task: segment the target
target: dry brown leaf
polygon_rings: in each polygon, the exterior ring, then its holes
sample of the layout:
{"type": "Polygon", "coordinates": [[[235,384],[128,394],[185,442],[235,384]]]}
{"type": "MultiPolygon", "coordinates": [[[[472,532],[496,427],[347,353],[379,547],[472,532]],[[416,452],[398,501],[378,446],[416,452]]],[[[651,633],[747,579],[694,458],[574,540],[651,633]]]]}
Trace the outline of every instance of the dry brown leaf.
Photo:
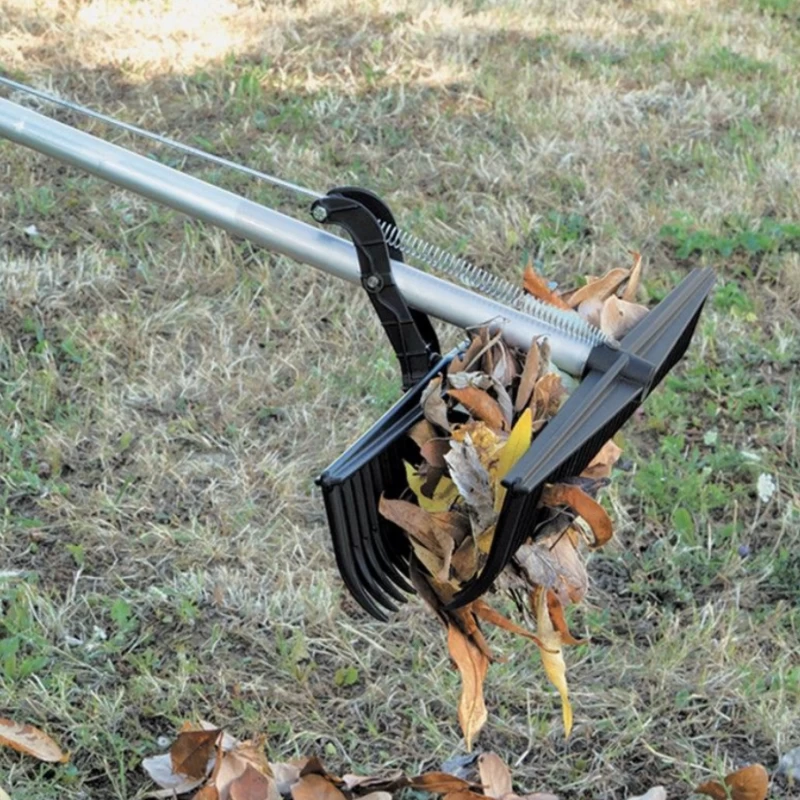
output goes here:
{"type": "Polygon", "coordinates": [[[612,524],[609,516],[602,505],[581,490],[578,486],[570,484],[557,484],[545,486],[541,501],[543,505],[554,507],[564,505],[571,507],[590,527],[594,536],[592,547],[600,547],[609,541],[613,533],[612,524]]]}
{"type": "Polygon", "coordinates": [[[450,430],[450,424],[447,417],[447,405],[441,393],[442,379],[440,375],[431,380],[423,392],[420,401],[426,420],[448,431],[450,430]]]}
{"type": "Polygon", "coordinates": [[[409,434],[410,438],[421,448],[431,439],[437,437],[438,434],[433,426],[426,418],[417,423],[410,429],[409,434]]]}
{"type": "Polygon", "coordinates": [[[550,289],[547,281],[536,273],[530,262],[525,269],[523,279],[523,287],[525,291],[538,299],[557,307],[568,311],[571,307],[557,294],[550,289]]]}
{"type": "Polygon", "coordinates": [[[561,402],[566,394],[560,376],[556,373],[550,372],[541,377],[535,385],[530,405],[535,419],[549,419],[557,413],[561,402]]]}
{"type": "Polygon", "coordinates": [[[177,774],[173,771],[169,752],[143,759],[142,764],[143,769],[147,772],[151,780],[163,789],[163,791],[152,792],[150,796],[172,798],[176,795],[187,793],[201,785],[205,780],[205,776],[197,779],[190,779],[183,775],[177,774]]]}
{"type": "Polygon", "coordinates": [[[558,594],[562,604],[575,603],[581,602],[588,589],[588,575],[585,564],[578,549],[579,534],[574,528],[570,528],[566,531],[554,537],[555,541],[550,544],[548,539],[541,544],[548,544],[551,557],[556,563],[558,579],[552,588],[558,594]]]}
{"type": "Polygon", "coordinates": [[[421,448],[421,455],[432,467],[445,468],[446,464],[444,457],[450,448],[450,440],[441,438],[430,438],[421,448]]]}
{"type": "Polygon", "coordinates": [[[488,338],[488,330],[484,328],[474,335],[463,357],[457,357],[453,359],[447,371],[448,376],[464,371],[472,367],[482,351],[488,338]]]}
{"type": "Polygon", "coordinates": [[[369,789],[392,789],[407,785],[408,782],[401,770],[395,770],[382,775],[372,775],[364,776],[352,774],[346,774],[342,776],[342,785],[349,791],[356,789],[362,790],[369,789]]]}
{"type": "Polygon", "coordinates": [[[345,795],[332,783],[320,774],[312,773],[304,776],[296,783],[291,787],[291,796],[293,800],[346,800],[345,795]]]}
{"type": "Polygon", "coordinates": [[[280,800],[280,795],[275,785],[274,780],[255,768],[252,764],[248,763],[243,773],[229,785],[229,800],[280,800]]]}
{"type": "Polygon", "coordinates": [[[359,795],[358,800],[392,800],[392,794],[389,792],[380,790],[371,792],[365,795],[359,795]]]}
{"type": "Polygon", "coordinates": [[[451,774],[442,772],[430,772],[410,778],[408,784],[410,788],[427,791],[433,793],[448,793],[464,791],[469,791],[472,785],[468,782],[451,774]]]}
{"type": "Polygon", "coordinates": [[[385,518],[402,528],[409,536],[435,555],[442,559],[448,558],[452,552],[452,541],[448,544],[440,534],[440,529],[435,525],[434,517],[431,513],[408,501],[387,499],[382,495],[379,501],[379,513],[385,518]]]}
{"type": "Polygon", "coordinates": [[[621,455],[622,451],[613,440],[609,439],[598,452],[581,474],[581,477],[594,478],[606,478],[610,477],[612,469],[621,455]]]}
{"type": "Polygon", "coordinates": [[[479,794],[470,790],[463,790],[456,792],[451,792],[443,795],[442,800],[485,800],[485,794],[479,794]]]}
{"type": "Polygon", "coordinates": [[[569,630],[566,620],[563,607],[559,598],[553,590],[548,589],[546,592],[546,599],[551,621],[555,629],[560,635],[563,644],[572,645],[578,645],[586,643],[585,639],[576,639],[569,630]]]}
{"type": "Polygon", "coordinates": [[[24,753],[45,762],[54,763],[65,763],[69,760],[69,756],[63,753],[58,746],[49,735],[31,725],[20,723],[4,718],[0,718],[0,744],[10,747],[18,752],[24,753]]]}
{"type": "Polygon", "coordinates": [[[488,670],[489,658],[453,624],[448,626],[448,649],[459,670],[462,680],[462,689],[458,709],[458,716],[468,751],[472,749],[472,741],[486,722],[487,716],[483,693],[483,684],[488,670]]]}
{"type": "Polygon", "coordinates": [[[647,307],[620,299],[613,295],[604,302],[600,315],[600,327],[603,332],[616,339],[622,339],[648,312],[647,307]]]}
{"type": "Polygon", "coordinates": [[[704,783],[695,789],[696,793],[708,795],[716,800],[742,800],[765,800],[769,789],[769,777],[765,768],[760,764],[753,764],[731,773],[724,778],[724,786],[715,780],[704,783]]]}
{"type": "Polygon", "coordinates": [[[574,309],[587,301],[595,299],[604,300],[613,294],[630,274],[630,270],[625,268],[614,268],[601,278],[591,281],[571,294],[567,300],[568,307],[574,309]]]}
{"type": "Polygon", "coordinates": [[[573,713],[568,694],[568,688],[566,680],[566,666],[563,656],[560,634],[553,628],[545,600],[545,590],[540,588],[532,593],[532,603],[537,623],[537,631],[544,645],[540,650],[541,661],[548,678],[558,691],[561,697],[563,722],[566,736],[570,734],[573,722],[573,713]]]}
{"type": "Polygon", "coordinates": [[[537,339],[533,339],[531,345],[526,356],[517,392],[514,408],[518,412],[525,408],[527,405],[539,376],[540,354],[540,348],[537,339]]]}
{"type": "Polygon", "coordinates": [[[451,476],[470,514],[470,518],[473,523],[473,533],[480,534],[494,521],[494,500],[489,472],[481,460],[481,452],[468,434],[463,442],[453,441],[450,452],[445,456],[451,476]]]}
{"type": "Polygon", "coordinates": [[[513,791],[511,774],[507,766],[497,754],[491,752],[481,753],[478,759],[479,774],[484,794],[489,797],[499,799],[513,791]]]}
{"type": "Polygon", "coordinates": [[[498,402],[485,391],[474,387],[469,387],[462,389],[447,389],[447,394],[463,405],[468,410],[470,414],[485,422],[492,428],[498,430],[507,430],[506,418],[498,402]]]}
{"type": "Polygon", "coordinates": [[[451,568],[455,578],[461,582],[465,582],[471,579],[477,572],[479,565],[479,555],[476,543],[472,536],[468,536],[464,540],[456,549],[451,558],[451,568]]]}
{"type": "Polygon", "coordinates": [[[594,298],[585,301],[580,304],[576,310],[582,318],[595,327],[600,329],[602,311],[605,301],[598,298],[594,298]]]}
{"type": "Polygon", "coordinates": [[[169,752],[172,768],[174,772],[192,779],[199,779],[205,777],[210,770],[210,765],[217,741],[221,732],[220,728],[209,730],[185,730],[179,733],[169,752]]]}
{"type": "Polygon", "coordinates": [[[219,800],[220,798],[219,792],[215,785],[209,784],[202,788],[193,796],[193,800],[219,800]]]}
{"type": "Polygon", "coordinates": [[[512,633],[529,639],[536,643],[538,647],[543,647],[541,640],[536,635],[513,622],[497,611],[480,598],[471,604],[472,609],[477,616],[486,621],[512,633]]]}
{"type": "Polygon", "coordinates": [[[288,762],[278,762],[270,764],[278,791],[282,795],[289,794],[291,786],[299,780],[300,776],[300,768],[296,763],[288,762]]]}
{"type": "Polygon", "coordinates": [[[620,298],[629,302],[634,302],[641,278],[642,270],[642,258],[641,254],[635,251],[630,251],[634,261],[627,284],[620,298]]]}

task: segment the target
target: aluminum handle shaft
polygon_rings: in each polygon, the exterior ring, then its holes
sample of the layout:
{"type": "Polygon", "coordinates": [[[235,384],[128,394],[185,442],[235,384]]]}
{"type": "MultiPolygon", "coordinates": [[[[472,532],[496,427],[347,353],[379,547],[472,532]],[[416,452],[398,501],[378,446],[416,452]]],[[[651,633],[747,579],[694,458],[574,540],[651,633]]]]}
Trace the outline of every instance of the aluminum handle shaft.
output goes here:
{"type": "MultiPolygon", "coordinates": [[[[361,282],[356,251],[350,242],[242,197],[71,127],[7,100],[0,99],[0,136],[81,169],[121,187],[223,229],[234,235],[353,283],[361,282]]],[[[534,336],[545,335],[550,339],[553,361],[563,370],[577,376],[582,374],[591,346],[576,340],[528,315],[399,262],[392,261],[393,275],[407,302],[418,310],[464,329],[492,323],[502,326],[505,340],[512,344],[526,349],[534,336]]]]}

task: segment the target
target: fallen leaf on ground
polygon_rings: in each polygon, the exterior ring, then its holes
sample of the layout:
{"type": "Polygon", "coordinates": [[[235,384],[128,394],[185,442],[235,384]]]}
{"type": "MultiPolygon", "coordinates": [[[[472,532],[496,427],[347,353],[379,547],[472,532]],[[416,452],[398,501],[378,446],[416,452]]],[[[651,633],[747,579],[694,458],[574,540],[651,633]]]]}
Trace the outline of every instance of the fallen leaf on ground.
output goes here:
{"type": "Polygon", "coordinates": [[[392,794],[386,791],[375,791],[365,795],[360,795],[357,800],[392,800],[392,794]]]}
{"type": "Polygon", "coordinates": [[[309,774],[304,776],[295,784],[291,787],[291,795],[294,800],[346,800],[345,795],[335,786],[319,774],[309,774]]]}
{"type": "Polygon", "coordinates": [[[559,375],[553,372],[548,372],[539,379],[534,387],[533,396],[530,402],[536,420],[548,419],[556,414],[566,393],[559,375]]]}
{"type": "Polygon", "coordinates": [[[384,790],[390,787],[395,787],[406,783],[404,773],[400,770],[394,770],[390,772],[382,775],[372,775],[364,776],[352,774],[346,774],[342,776],[342,784],[349,792],[356,788],[362,790],[371,788],[384,790]]]}
{"type": "Polygon", "coordinates": [[[550,289],[547,281],[536,273],[532,265],[528,264],[525,269],[523,277],[523,288],[527,293],[540,300],[561,309],[569,310],[570,306],[558,295],[550,289]]]}
{"type": "Polygon", "coordinates": [[[708,795],[716,800],[745,800],[765,800],[769,789],[769,777],[765,768],[760,764],[753,764],[731,773],[724,778],[724,785],[716,781],[710,781],[702,784],[695,789],[696,793],[708,795]]]}
{"type": "Polygon", "coordinates": [[[486,722],[487,716],[483,693],[483,684],[488,670],[489,660],[456,626],[451,624],[448,628],[448,645],[449,651],[461,674],[462,688],[458,708],[458,716],[468,751],[472,749],[472,741],[486,722]]]}
{"type": "MultiPolygon", "coordinates": [[[[209,784],[201,789],[193,796],[192,800],[219,800],[220,797],[219,792],[215,785],[209,784]]],[[[175,796],[174,791],[171,796],[175,796]]]]}
{"type": "Polygon", "coordinates": [[[480,778],[484,793],[488,797],[499,799],[512,792],[512,783],[511,774],[508,768],[501,758],[495,753],[488,752],[480,755],[478,761],[480,778]]]}
{"type": "Polygon", "coordinates": [[[429,772],[409,779],[409,787],[413,789],[424,790],[433,793],[450,793],[464,791],[469,791],[472,785],[467,781],[444,772],[429,772]]]}
{"type": "Polygon", "coordinates": [[[205,780],[205,775],[199,778],[193,779],[173,772],[170,753],[165,753],[143,759],[142,766],[153,782],[162,788],[164,792],[154,794],[163,797],[172,797],[176,794],[182,794],[190,791],[201,785],[205,780]]]}
{"type": "Polygon", "coordinates": [[[244,772],[230,784],[228,796],[230,800],[280,800],[280,795],[272,778],[262,773],[251,764],[248,764],[244,772]]]}
{"type": "Polygon", "coordinates": [[[192,779],[204,778],[210,771],[216,743],[221,732],[220,728],[210,730],[188,730],[181,732],[169,750],[171,765],[174,772],[192,779]]]}
{"type": "Polygon", "coordinates": [[[277,762],[271,764],[271,767],[275,781],[276,787],[281,795],[289,794],[291,786],[300,779],[300,768],[297,764],[288,762],[277,762]]]}
{"type": "Polygon", "coordinates": [[[628,800],[667,800],[667,796],[666,789],[662,786],[655,786],[650,789],[643,795],[628,798],[628,800]]]}
{"type": "Polygon", "coordinates": [[[5,718],[0,718],[0,744],[10,747],[18,752],[24,753],[45,762],[54,763],[64,763],[69,760],[69,756],[63,753],[58,746],[49,735],[31,725],[19,723],[5,718]]]}

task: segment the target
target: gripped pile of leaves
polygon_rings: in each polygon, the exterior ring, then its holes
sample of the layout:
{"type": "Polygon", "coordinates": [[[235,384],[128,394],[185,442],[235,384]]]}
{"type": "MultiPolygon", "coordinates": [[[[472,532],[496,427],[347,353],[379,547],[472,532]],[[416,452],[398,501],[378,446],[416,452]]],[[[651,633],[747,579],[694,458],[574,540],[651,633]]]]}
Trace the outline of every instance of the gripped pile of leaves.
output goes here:
{"type": "MultiPolygon", "coordinates": [[[[380,513],[405,531],[413,549],[411,577],[418,591],[447,627],[449,653],[461,673],[462,691],[457,712],[468,750],[487,718],[482,688],[490,663],[496,658],[482,633],[481,624],[492,624],[533,641],[538,646],[545,673],[561,695],[565,734],[573,727],[562,646],[580,644],[566,625],[565,608],[584,599],[588,582],[583,550],[602,547],[612,536],[611,519],[597,500],[598,492],[609,483],[612,468],[622,452],[614,441],[608,441],[582,473],[545,488],[540,504],[550,510],[547,517],[519,548],[495,585],[511,592],[524,614],[535,622],[535,632],[513,622],[480,598],[455,612],[444,607],[460,587],[479,573],[490,549],[506,491],[501,482],[567,397],[575,381],[552,365],[547,339],[535,339],[526,353],[509,347],[498,333],[483,328],[474,333],[464,354],[451,362],[446,375],[433,378],[421,398],[425,418],[409,432],[420,451],[421,463],[406,465],[409,490],[406,498],[381,500],[380,513]],[[519,597],[527,595],[528,611],[519,597]]],[[[557,294],[529,265],[524,274],[524,289],[542,301],[580,315],[615,339],[623,337],[647,312],[647,308],[634,302],[641,274],[641,257],[635,253],[632,268],[614,268],[601,278],[587,277],[584,286],[557,294]]]]}

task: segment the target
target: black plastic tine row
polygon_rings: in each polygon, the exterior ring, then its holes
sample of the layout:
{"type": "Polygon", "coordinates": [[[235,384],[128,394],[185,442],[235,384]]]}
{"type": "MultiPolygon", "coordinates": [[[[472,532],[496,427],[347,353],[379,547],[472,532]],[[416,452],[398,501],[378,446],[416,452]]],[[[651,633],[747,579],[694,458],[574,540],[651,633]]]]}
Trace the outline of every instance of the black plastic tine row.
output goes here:
{"type": "Polygon", "coordinates": [[[398,499],[408,488],[404,462],[415,463],[420,459],[419,449],[408,436],[409,429],[423,418],[420,401],[423,391],[430,381],[446,369],[456,351],[439,360],[429,372],[317,479],[322,489],[338,568],[347,587],[362,607],[379,620],[387,621],[386,611],[397,611],[396,602],[405,602],[404,592],[414,592],[407,579],[411,550],[404,531],[378,514],[378,507],[381,495],[398,499]]]}

